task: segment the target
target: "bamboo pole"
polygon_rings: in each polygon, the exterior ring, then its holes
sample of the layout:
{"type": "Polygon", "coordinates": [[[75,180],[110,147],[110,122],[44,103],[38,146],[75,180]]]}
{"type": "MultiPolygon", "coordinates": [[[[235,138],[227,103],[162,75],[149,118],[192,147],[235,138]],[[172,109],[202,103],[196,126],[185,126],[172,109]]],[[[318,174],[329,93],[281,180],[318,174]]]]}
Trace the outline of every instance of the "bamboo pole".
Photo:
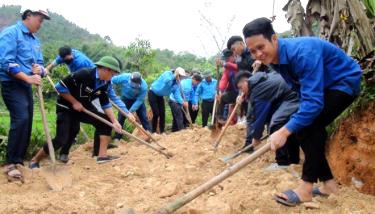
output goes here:
{"type": "MultiPolygon", "coordinates": [[[[189,112],[189,108],[187,105],[186,109],[183,105],[183,108],[185,108],[185,112],[183,109],[183,111],[189,123],[190,128],[194,127],[192,125],[192,120],[189,112]]],[[[180,80],[178,80],[178,83],[182,98],[183,98],[183,99],[184,104],[186,102],[186,98],[183,91],[180,80]]]]}
{"type": "MultiPolygon", "coordinates": [[[[221,141],[221,140],[227,129],[228,128],[231,121],[235,115],[238,107],[239,107],[240,104],[237,101],[235,105],[235,106],[229,117],[226,122],[225,126],[224,127],[221,131],[219,136],[217,138],[214,143],[214,147],[215,151],[216,151],[221,141]]],[[[241,94],[240,96],[242,96],[241,94]]]]}
{"type": "Polygon", "coordinates": [[[163,149],[167,149],[165,147],[161,146],[153,136],[147,131],[143,128],[141,124],[140,124],[136,121],[130,120],[126,113],[116,104],[111,100],[110,99],[111,104],[124,116],[128,118],[131,122],[133,124],[140,130],[153,141],[156,143],[154,144],[156,144],[163,149]]]}
{"type": "Polygon", "coordinates": [[[266,143],[266,144],[247,157],[235,164],[226,169],[218,175],[212,178],[198,187],[179,198],[156,211],[155,214],[170,214],[174,212],[185,205],[193,200],[202,194],[226,179],[236,173],[247,165],[255,160],[270,150],[270,143],[266,143]]]}
{"type": "MultiPolygon", "coordinates": [[[[150,144],[135,136],[124,130],[122,130],[121,133],[136,140],[138,142],[145,145],[150,148],[165,156],[165,157],[169,159],[169,158],[173,156],[171,155],[173,154],[167,153],[156,147],[150,144]]],[[[90,111],[84,108],[83,111],[83,112],[100,121],[113,128],[114,128],[114,125],[112,123],[105,119],[90,111]]]]}
{"type": "Polygon", "coordinates": [[[53,166],[54,169],[55,167],[55,163],[56,163],[54,147],[53,146],[52,141],[49,130],[46,114],[44,106],[44,101],[42,91],[42,87],[43,86],[39,85],[37,87],[37,92],[39,100],[40,110],[41,113],[44,130],[46,137],[49,153],[53,166]]]}

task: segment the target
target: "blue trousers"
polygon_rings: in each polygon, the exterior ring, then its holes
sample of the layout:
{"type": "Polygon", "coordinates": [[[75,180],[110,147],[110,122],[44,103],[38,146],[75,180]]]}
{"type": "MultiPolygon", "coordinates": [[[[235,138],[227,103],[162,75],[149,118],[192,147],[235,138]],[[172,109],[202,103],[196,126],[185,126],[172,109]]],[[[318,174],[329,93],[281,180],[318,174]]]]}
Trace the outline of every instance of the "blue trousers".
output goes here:
{"type": "Polygon", "coordinates": [[[10,114],[10,127],[8,137],[8,141],[6,155],[6,164],[22,164],[28,147],[29,146],[32,128],[33,114],[33,104],[32,87],[23,83],[15,81],[2,81],[1,86],[2,96],[5,104],[10,114]]]}
{"type": "MultiPolygon", "coordinates": [[[[151,132],[151,127],[148,120],[147,115],[146,107],[144,103],[142,103],[138,109],[137,108],[136,113],[138,117],[139,118],[143,128],[146,130],[151,132]]],[[[128,109],[130,109],[133,104],[134,104],[136,100],[128,99],[121,97],[122,100],[128,109]]],[[[118,119],[119,123],[123,126],[126,118],[120,112],[118,115],[118,119]]],[[[114,137],[114,139],[121,139],[122,137],[122,135],[117,133],[116,134],[114,137]]]]}

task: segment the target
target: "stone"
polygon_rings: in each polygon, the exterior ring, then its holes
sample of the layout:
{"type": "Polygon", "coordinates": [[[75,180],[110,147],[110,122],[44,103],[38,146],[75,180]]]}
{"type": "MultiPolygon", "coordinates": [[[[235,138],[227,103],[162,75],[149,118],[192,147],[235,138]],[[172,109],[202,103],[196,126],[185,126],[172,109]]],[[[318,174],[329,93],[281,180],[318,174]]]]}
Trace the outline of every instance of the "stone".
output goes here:
{"type": "Polygon", "coordinates": [[[159,197],[162,198],[170,197],[177,194],[178,193],[180,188],[178,183],[174,182],[173,182],[166,184],[161,190],[159,194],[159,197]]]}

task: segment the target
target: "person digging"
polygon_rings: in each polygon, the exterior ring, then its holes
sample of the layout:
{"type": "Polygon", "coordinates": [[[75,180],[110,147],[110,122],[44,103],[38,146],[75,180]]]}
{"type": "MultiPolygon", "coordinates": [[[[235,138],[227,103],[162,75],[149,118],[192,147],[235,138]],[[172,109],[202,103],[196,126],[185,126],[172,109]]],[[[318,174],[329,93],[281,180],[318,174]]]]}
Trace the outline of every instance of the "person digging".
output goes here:
{"type": "MultiPolygon", "coordinates": [[[[49,64],[46,68],[46,73],[50,75],[55,67],[59,65],[65,64],[68,68],[70,73],[73,73],[85,68],[88,69],[94,68],[96,67],[93,61],[87,56],[83,53],[76,49],[73,49],[69,46],[65,45],[65,46],[60,47],[58,51],[58,55],[53,62],[49,64]]],[[[58,158],[61,162],[66,163],[69,161],[69,155],[70,149],[76,142],[77,136],[71,141],[62,146],[59,153],[60,153],[58,158]]],[[[98,151],[99,149],[98,136],[95,136],[95,140],[96,144],[94,145],[93,156],[97,156],[98,151]]],[[[123,109],[127,108],[121,104],[116,96],[112,96],[112,94],[108,97],[119,106],[123,109]],[[114,97],[114,100],[111,98],[114,97]]],[[[119,147],[115,144],[111,143],[108,145],[108,149],[116,148],[119,147]]]]}
{"type": "MultiPolygon", "coordinates": [[[[56,113],[57,111],[56,130],[56,135],[53,141],[53,147],[57,150],[67,143],[73,140],[79,130],[79,123],[81,122],[93,125],[95,128],[95,135],[98,136],[100,144],[97,160],[99,164],[118,159],[120,157],[107,155],[107,147],[111,139],[111,127],[84,113],[83,110],[86,109],[104,118],[113,124],[116,132],[121,133],[122,127],[117,120],[112,110],[108,95],[108,90],[112,89],[111,82],[111,78],[120,72],[119,63],[115,58],[109,56],[105,56],[95,63],[96,68],[88,69],[83,69],[69,75],[56,84],[56,88],[60,95],[57,100],[56,113]]],[[[48,155],[48,148],[46,143],[32,159],[29,166],[31,168],[38,168],[41,160],[48,155]]]]}
{"type": "MultiPolygon", "coordinates": [[[[273,133],[285,124],[293,113],[294,113],[298,110],[299,104],[298,94],[290,89],[281,76],[275,72],[265,73],[267,72],[258,71],[253,76],[250,72],[242,71],[237,74],[235,81],[238,88],[244,95],[238,101],[243,102],[246,98],[249,103],[247,113],[247,130],[244,148],[250,145],[254,145],[246,152],[253,152],[255,147],[261,144],[260,140],[262,137],[265,125],[269,123],[269,133],[273,133]]],[[[280,148],[276,152],[276,162],[267,167],[265,171],[271,171],[285,168],[291,164],[298,164],[300,160],[299,155],[299,145],[294,135],[288,136],[287,144],[280,148]]]]}
{"type": "Polygon", "coordinates": [[[247,46],[254,59],[260,60],[263,64],[268,65],[281,74],[291,88],[299,94],[300,105],[297,112],[292,115],[286,124],[271,135],[268,140],[273,151],[285,145],[289,136],[295,133],[305,156],[302,172],[302,181],[297,188],[276,194],[273,198],[279,203],[289,206],[295,206],[303,202],[311,201],[314,195],[328,195],[337,192],[337,186],[325,155],[325,147],[327,136],[326,127],[340,115],[355,99],[359,95],[362,72],[360,66],[340,48],[324,40],[313,37],[304,37],[283,39],[277,37],[270,20],[266,18],[258,18],[245,25],[243,31],[247,46]],[[322,186],[314,188],[313,184],[322,181],[322,186]]]}

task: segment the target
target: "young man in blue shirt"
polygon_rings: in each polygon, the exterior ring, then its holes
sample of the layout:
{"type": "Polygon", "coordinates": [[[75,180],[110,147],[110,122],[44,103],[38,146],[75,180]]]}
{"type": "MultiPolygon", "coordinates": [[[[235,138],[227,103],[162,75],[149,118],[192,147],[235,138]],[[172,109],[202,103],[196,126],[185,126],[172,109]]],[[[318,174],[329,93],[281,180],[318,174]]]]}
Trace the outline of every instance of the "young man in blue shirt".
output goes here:
{"type": "Polygon", "coordinates": [[[46,67],[46,69],[48,73],[53,70],[54,67],[58,65],[65,64],[68,66],[70,72],[75,72],[81,69],[86,68],[91,68],[95,67],[95,65],[86,55],[79,51],[68,46],[64,46],[59,48],[59,54],[56,58],[51,64],[46,67]]]}
{"type": "MultiPolygon", "coordinates": [[[[56,89],[60,94],[57,101],[56,108],[57,115],[56,124],[56,135],[53,141],[53,145],[56,150],[71,142],[79,131],[79,122],[91,124],[95,127],[95,134],[98,138],[99,150],[98,152],[97,163],[103,163],[117,159],[119,157],[107,155],[107,149],[110,139],[112,128],[98,120],[82,112],[84,108],[111,122],[114,126],[116,132],[121,133],[122,127],[117,120],[114,114],[109,101],[109,94],[114,93],[111,84],[111,78],[120,73],[119,62],[114,58],[109,56],[105,56],[95,63],[97,67],[89,69],[82,69],[78,72],[72,73],[56,84],[56,89]]],[[[32,159],[30,163],[30,168],[38,168],[41,160],[49,154],[48,147],[46,143],[32,159]]]]}
{"type": "MultiPolygon", "coordinates": [[[[172,132],[174,132],[179,131],[188,126],[188,122],[186,117],[185,119],[184,111],[186,111],[186,106],[187,108],[192,99],[192,95],[194,94],[194,90],[193,88],[197,86],[200,82],[201,81],[201,77],[200,75],[196,73],[190,78],[185,79],[181,81],[181,88],[183,91],[182,93],[180,89],[179,87],[177,90],[173,91],[169,97],[169,103],[171,110],[173,119],[172,124],[172,132]],[[186,100],[184,101],[182,97],[183,92],[186,100]]],[[[194,120],[195,122],[195,117],[193,121],[191,114],[190,115],[193,123],[194,120]]],[[[190,110],[189,108],[189,112],[190,114],[190,110]]]]}
{"type": "Polygon", "coordinates": [[[284,39],[278,38],[274,31],[270,20],[266,18],[259,18],[245,25],[243,32],[248,47],[253,57],[264,64],[272,66],[300,96],[300,105],[298,111],[292,115],[288,123],[268,137],[273,151],[284,145],[291,134],[296,134],[305,156],[302,173],[302,182],[296,189],[283,192],[275,195],[275,200],[285,205],[292,206],[312,200],[313,195],[321,194],[328,195],[337,191],[337,186],[325,156],[325,145],[327,138],[325,127],[341,114],[354,100],[360,91],[360,84],[362,72],[360,66],[350,57],[346,55],[344,51],[332,44],[319,38],[307,37],[284,39]],[[318,181],[323,182],[322,186],[318,188],[312,185],[318,181]]]}
{"type": "MultiPolygon", "coordinates": [[[[179,82],[183,78],[187,76],[185,70],[179,67],[174,70],[166,71],[161,74],[159,78],[152,83],[150,89],[148,93],[148,100],[153,114],[152,121],[152,133],[155,133],[157,130],[159,124],[160,133],[164,133],[165,123],[165,109],[164,96],[170,96],[171,93],[175,93],[179,88],[179,82]]],[[[181,95],[176,94],[177,99],[182,100],[181,95]]]]}
{"type": "Polygon", "coordinates": [[[16,24],[6,28],[0,33],[0,76],[2,96],[5,104],[10,113],[10,128],[8,136],[8,142],[6,152],[6,159],[5,172],[10,180],[15,179],[22,179],[22,174],[17,168],[17,164],[23,165],[25,154],[29,144],[32,129],[33,111],[33,102],[32,85],[41,85],[41,78],[45,73],[43,58],[40,43],[35,34],[41,27],[44,19],[50,19],[49,15],[46,9],[36,8],[21,8],[22,21],[18,21],[16,24]]]}
{"type": "MultiPolygon", "coordinates": [[[[139,72],[134,72],[132,73],[124,73],[112,78],[112,84],[116,85],[120,85],[121,89],[121,98],[124,103],[129,110],[130,114],[137,114],[144,129],[151,132],[151,128],[148,120],[147,115],[146,107],[144,101],[146,97],[148,89],[148,85],[139,72]]],[[[119,123],[123,126],[126,118],[119,112],[118,117],[119,123]]],[[[120,134],[116,134],[114,138],[116,140],[120,140],[123,136],[120,134]]]]}
{"type": "MultiPolygon", "coordinates": [[[[191,78],[188,78],[181,81],[181,86],[185,96],[186,102],[188,102],[188,108],[191,119],[193,124],[195,124],[196,119],[198,115],[199,110],[198,105],[193,108],[193,104],[195,97],[195,93],[198,87],[202,80],[202,75],[198,72],[196,72],[192,74],[191,78]]],[[[184,115],[184,126],[187,127],[189,126],[189,122],[188,120],[184,115]]]]}
{"type": "Polygon", "coordinates": [[[198,109],[198,102],[200,98],[202,100],[201,104],[202,120],[202,127],[203,127],[207,126],[208,120],[210,113],[212,117],[212,115],[213,107],[216,94],[217,83],[216,79],[212,78],[212,74],[211,71],[207,71],[203,72],[203,78],[204,78],[198,86],[195,92],[195,94],[193,98],[193,105],[192,107],[194,111],[194,109],[198,109]]]}

